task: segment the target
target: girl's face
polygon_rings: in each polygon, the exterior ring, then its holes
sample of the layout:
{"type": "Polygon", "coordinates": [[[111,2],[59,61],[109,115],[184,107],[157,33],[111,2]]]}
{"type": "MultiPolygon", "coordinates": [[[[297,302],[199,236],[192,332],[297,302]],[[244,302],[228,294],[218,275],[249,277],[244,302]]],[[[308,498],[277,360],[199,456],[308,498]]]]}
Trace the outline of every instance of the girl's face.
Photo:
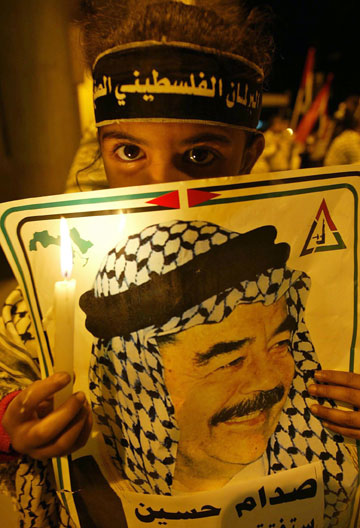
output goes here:
{"type": "Polygon", "coordinates": [[[249,173],[256,160],[263,150],[264,142],[260,134],[251,139],[247,132],[228,126],[220,126],[189,123],[132,123],[111,124],[99,128],[100,147],[108,180],[110,187],[119,187],[223,176],[249,173]]]}

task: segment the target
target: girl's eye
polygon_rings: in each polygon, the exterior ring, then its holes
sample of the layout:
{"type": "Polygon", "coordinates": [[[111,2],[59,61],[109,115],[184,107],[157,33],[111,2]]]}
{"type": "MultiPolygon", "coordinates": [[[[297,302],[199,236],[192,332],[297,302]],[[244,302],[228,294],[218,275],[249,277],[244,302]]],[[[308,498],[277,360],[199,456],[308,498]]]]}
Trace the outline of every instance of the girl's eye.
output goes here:
{"type": "Polygon", "coordinates": [[[135,145],[128,144],[124,144],[119,147],[116,148],[115,153],[122,161],[135,161],[140,159],[144,157],[144,153],[141,148],[135,145]]]}
{"type": "Polygon", "coordinates": [[[205,165],[209,164],[213,162],[216,156],[213,152],[206,148],[201,147],[197,147],[190,150],[185,153],[185,158],[190,162],[194,164],[201,165],[205,165]]]}

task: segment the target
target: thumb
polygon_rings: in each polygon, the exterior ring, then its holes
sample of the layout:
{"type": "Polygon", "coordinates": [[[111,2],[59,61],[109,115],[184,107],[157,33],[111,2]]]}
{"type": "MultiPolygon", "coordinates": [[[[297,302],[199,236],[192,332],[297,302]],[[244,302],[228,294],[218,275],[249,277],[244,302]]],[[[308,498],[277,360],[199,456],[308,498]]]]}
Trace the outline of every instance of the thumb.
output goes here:
{"type": "Polygon", "coordinates": [[[25,421],[33,417],[33,415],[37,408],[42,402],[52,398],[55,393],[65,387],[70,382],[71,376],[66,372],[60,372],[41,380],[36,381],[24,390],[10,403],[9,408],[11,407],[11,413],[15,413],[21,421],[25,421]]]}

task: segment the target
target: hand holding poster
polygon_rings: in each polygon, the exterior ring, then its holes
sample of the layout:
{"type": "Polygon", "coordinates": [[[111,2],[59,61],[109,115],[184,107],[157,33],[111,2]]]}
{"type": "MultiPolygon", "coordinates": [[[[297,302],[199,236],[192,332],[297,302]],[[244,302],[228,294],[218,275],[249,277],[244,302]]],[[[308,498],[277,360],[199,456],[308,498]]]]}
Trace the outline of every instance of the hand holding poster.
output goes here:
{"type": "MultiPolygon", "coordinates": [[[[89,394],[98,426],[87,446],[73,456],[72,477],[81,481],[78,470],[89,455],[94,457],[114,495],[120,497],[129,527],[165,522],[170,526],[194,526],[206,518],[207,526],[229,526],[216,511],[229,512],[224,497],[233,496],[231,511],[240,526],[246,526],[245,513],[255,526],[308,526],[333,526],[350,527],[357,476],[351,444],[325,426],[310,409],[315,400],[307,392],[321,363],[327,368],[355,372],[358,298],[357,293],[358,171],[330,173],[323,169],[276,176],[272,180],[237,178],[182,182],[145,187],[138,193],[135,188],[59,196],[2,205],[1,229],[4,246],[28,301],[40,345],[39,357],[44,377],[51,372],[53,286],[57,275],[59,218],[66,216],[75,250],[73,276],[76,280],[76,306],[75,357],[76,387],[89,394]],[[269,479],[275,483],[265,497],[275,497],[277,487],[290,502],[292,516],[262,517],[250,497],[263,504],[269,479]],[[290,501],[291,493],[310,479],[317,481],[315,516],[307,517],[310,509],[301,501],[290,501]],[[289,471],[319,462],[322,470],[296,477],[289,471]],[[175,522],[171,512],[183,512],[175,522]]],[[[71,515],[73,497],[81,517],[93,508],[89,502],[79,506],[87,492],[83,485],[72,487],[83,491],[69,494],[71,482],[66,458],[55,464],[62,498],[71,515]]],[[[106,526],[106,520],[97,521],[97,526],[106,526]]]]}

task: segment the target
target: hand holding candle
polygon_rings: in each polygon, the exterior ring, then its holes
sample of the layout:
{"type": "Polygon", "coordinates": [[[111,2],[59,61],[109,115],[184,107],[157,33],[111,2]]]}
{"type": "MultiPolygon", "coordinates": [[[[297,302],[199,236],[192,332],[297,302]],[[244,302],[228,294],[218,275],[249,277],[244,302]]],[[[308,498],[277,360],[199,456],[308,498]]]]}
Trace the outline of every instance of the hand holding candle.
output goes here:
{"type": "Polygon", "coordinates": [[[67,371],[69,375],[63,374],[55,374],[34,382],[16,395],[9,404],[2,418],[1,423],[11,440],[12,447],[19,453],[26,454],[37,460],[45,460],[49,458],[67,456],[85,445],[91,432],[92,424],[92,413],[84,392],[78,392],[72,396],[72,382],[67,383],[73,376],[73,366],[75,289],[76,283],[74,279],[70,279],[72,264],[72,249],[69,233],[65,219],[61,219],[61,266],[64,279],[55,283],[54,294],[55,342],[53,351],[54,367],[54,373],[67,371]],[[54,398],[54,409],[50,403],[54,398]]]}
{"type": "MultiPolygon", "coordinates": [[[[70,278],[72,267],[72,250],[71,241],[67,224],[65,218],[61,218],[60,224],[61,246],[61,270],[64,280],[55,283],[54,298],[55,340],[54,351],[53,355],[54,361],[54,372],[67,371],[73,379],[73,361],[74,339],[74,321],[75,293],[76,281],[70,278]]],[[[55,395],[54,407],[56,408],[69,398],[72,393],[72,381],[67,386],[55,395]]]]}

